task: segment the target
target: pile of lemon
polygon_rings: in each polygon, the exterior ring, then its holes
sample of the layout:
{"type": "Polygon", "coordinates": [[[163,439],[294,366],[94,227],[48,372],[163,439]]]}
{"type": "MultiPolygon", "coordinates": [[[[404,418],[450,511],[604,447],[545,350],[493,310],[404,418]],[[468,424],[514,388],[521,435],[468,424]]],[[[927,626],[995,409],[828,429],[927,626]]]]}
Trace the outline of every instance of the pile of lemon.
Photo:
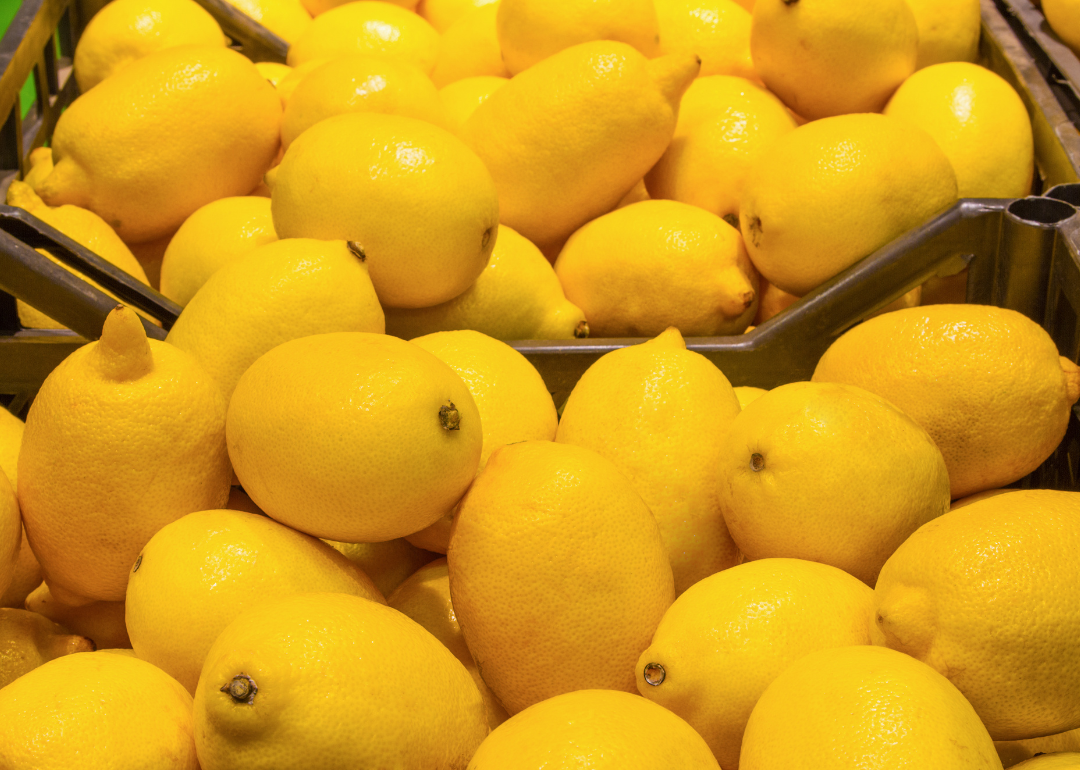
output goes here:
{"type": "MultiPolygon", "coordinates": [[[[979,2],[971,0],[401,0],[236,0],[236,5],[290,43],[288,64],[251,63],[194,0],[113,0],[87,25],[74,58],[80,95],[7,198],[184,306],[165,342],[146,337],[147,320],[118,305],[100,334],[52,371],[23,421],[0,409],[0,768],[521,770],[601,768],[764,770],[935,767],[978,770],[1080,768],[1080,492],[1011,489],[1060,449],[1080,394],[1080,371],[1026,315],[985,305],[925,304],[919,289],[833,341],[808,383],[737,388],[683,336],[741,333],[962,197],[1021,197],[1031,189],[1032,130],[1022,101],[1005,81],[978,65],[979,2]],[[504,340],[592,335],[651,337],[598,358],[559,406],[535,368],[504,340]]],[[[21,304],[26,326],[57,323],[21,304]]]]}

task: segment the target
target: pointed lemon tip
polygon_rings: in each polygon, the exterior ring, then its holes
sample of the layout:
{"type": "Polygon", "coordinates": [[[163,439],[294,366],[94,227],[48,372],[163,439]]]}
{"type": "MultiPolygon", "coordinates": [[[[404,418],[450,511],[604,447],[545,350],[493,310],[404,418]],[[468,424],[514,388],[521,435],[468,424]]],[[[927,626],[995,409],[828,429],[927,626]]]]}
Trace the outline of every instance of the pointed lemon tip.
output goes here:
{"type": "Polygon", "coordinates": [[[39,196],[36,194],[31,186],[23,182],[15,180],[10,183],[6,198],[6,203],[11,206],[21,208],[32,213],[45,205],[39,196]]]}
{"type": "Polygon", "coordinates": [[[135,311],[123,305],[118,305],[106,318],[96,351],[97,365],[104,376],[119,381],[128,381],[136,379],[150,372],[153,367],[152,352],[141,320],[135,311]]]}
{"type": "Polygon", "coordinates": [[[666,99],[676,106],[683,94],[700,72],[701,66],[701,59],[694,53],[671,53],[656,58],[649,61],[648,65],[654,80],[666,99]]]}
{"type": "Polygon", "coordinates": [[[646,343],[669,348],[686,349],[685,341],[681,333],[676,327],[673,326],[668,328],[659,335],[646,343]]]}

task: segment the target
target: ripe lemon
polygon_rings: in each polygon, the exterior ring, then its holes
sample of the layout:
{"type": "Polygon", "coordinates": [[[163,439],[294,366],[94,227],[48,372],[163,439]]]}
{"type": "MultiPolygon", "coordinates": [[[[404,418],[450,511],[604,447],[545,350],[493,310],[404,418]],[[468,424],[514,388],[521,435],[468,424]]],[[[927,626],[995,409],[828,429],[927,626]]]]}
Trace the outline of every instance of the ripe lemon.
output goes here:
{"type": "Polygon", "coordinates": [[[289,99],[304,77],[308,74],[332,59],[328,58],[317,58],[310,61],[291,67],[289,72],[281,77],[275,85],[276,91],[282,103],[282,108],[286,107],[289,99]]]}
{"type": "Polygon", "coordinates": [[[1070,408],[1080,397],[1080,371],[1071,361],[1059,356],[1055,343],[1040,326],[1016,311],[981,305],[935,305],[886,313],[851,329],[834,342],[818,362],[813,381],[846,383],[870,390],[896,405],[924,428],[939,446],[947,464],[953,499],[1012,483],[1036,469],[1060,443],[1070,418],[1070,408]]]}
{"type": "Polygon", "coordinates": [[[260,73],[276,88],[281,80],[294,70],[286,64],[275,62],[256,62],[255,64],[260,73]]]}
{"type": "Polygon", "coordinates": [[[125,607],[123,601],[96,601],[64,594],[54,594],[45,583],[41,583],[25,598],[25,608],[67,628],[72,632],[93,640],[98,649],[111,648],[130,648],[130,642],[125,623],[125,607]]]}
{"type": "Polygon", "coordinates": [[[19,500],[28,539],[50,585],[93,600],[119,601],[124,598],[128,572],[142,547],[159,528],[189,512],[223,505],[229,492],[230,470],[225,441],[225,404],[216,385],[190,356],[165,343],[147,339],[141,321],[132,310],[121,306],[107,316],[100,340],[79,348],[58,365],[44,382],[29,411],[19,459],[19,500]]]}
{"type": "Polygon", "coordinates": [[[751,386],[738,386],[733,389],[740,404],[741,409],[745,409],[749,404],[756,400],[761,396],[768,392],[769,390],[751,386]]]}
{"type": "Polygon", "coordinates": [[[634,695],[602,689],[588,689],[560,695],[536,704],[516,715],[491,733],[474,755],[467,770],[530,770],[541,766],[564,767],[576,766],[599,770],[720,770],[704,742],[686,722],[670,712],[634,695]]]}
{"type": "Polygon", "coordinates": [[[388,599],[389,606],[401,612],[425,628],[451,651],[472,675],[484,701],[489,727],[493,729],[507,719],[506,711],[483,680],[466,644],[451,601],[447,560],[443,558],[432,562],[418,570],[398,587],[388,599]]]}
{"type": "Polygon", "coordinates": [[[24,674],[53,659],[78,652],[89,652],[94,650],[94,642],[87,638],[70,634],[68,630],[40,615],[22,609],[2,608],[0,612],[0,673],[0,689],[24,674]]]}
{"type": "Polygon", "coordinates": [[[435,84],[440,88],[466,77],[487,76],[510,78],[510,72],[505,65],[496,35],[495,19],[498,5],[489,5],[469,12],[444,31],[440,43],[439,54],[431,76],[435,84]]]}
{"type": "Polygon", "coordinates": [[[377,542],[401,537],[427,527],[449,512],[471,483],[480,458],[482,435],[479,413],[465,384],[451,368],[420,347],[387,335],[343,332],[305,337],[284,343],[260,357],[241,377],[229,406],[227,430],[230,456],[237,475],[252,500],[272,518],[312,535],[348,542],[377,542]]]}
{"type": "Polygon", "coordinates": [[[1070,556],[1080,541],[1080,493],[1025,489],[975,502],[919,529],[887,561],[875,590],[876,641],[922,660],[949,678],[965,694],[995,740],[1015,740],[1054,734],[1080,727],[1080,569],[1070,556]]]}
{"type": "Polygon", "coordinates": [[[712,336],[742,333],[756,313],[757,275],[737,230],[715,214],[689,204],[663,200],[649,200],[623,207],[589,222],[571,236],[555,261],[555,270],[569,300],[584,311],[592,337],[656,336],[672,325],[687,336],[712,336]]]}
{"type": "Polygon", "coordinates": [[[628,478],[656,518],[674,576],[676,595],[709,575],[739,563],[741,556],[727,531],[720,505],[721,476],[715,472],[724,442],[740,407],[731,385],[720,370],[700,354],[688,351],[678,329],[670,328],[649,342],[608,352],[587,369],[573,389],[562,411],[556,441],[591,449],[615,464],[628,478]]]}
{"type": "Polygon", "coordinates": [[[1022,770],[1075,770],[1080,767],[1080,753],[1074,752],[1063,752],[1061,753],[1043,754],[1031,759],[1014,766],[1022,770]]]}
{"type": "Polygon", "coordinates": [[[472,329],[501,340],[550,339],[567,339],[587,337],[590,330],[581,309],[566,299],[563,289],[550,264],[537,247],[506,225],[499,225],[499,236],[488,264],[472,286],[453,300],[430,308],[408,309],[385,308],[387,333],[408,339],[433,332],[463,329],[472,329]]]}
{"type": "Polygon", "coordinates": [[[908,536],[926,522],[949,511],[949,480],[944,459],[931,437],[915,421],[881,397],[857,387],[798,382],[775,388],[748,405],[733,422],[717,466],[725,483],[721,484],[721,503],[732,538],[748,559],[771,557],[799,558],[834,565],[872,586],[884,562],[908,536]]]}
{"type": "Polygon", "coordinates": [[[13,489],[17,489],[17,462],[23,434],[25,429],[25,423],[6,409],[0,409],[0,469],[7,477],[13,489]]]}
{"type": "Polygon", "coordinates": [[[467,669],[433,635],[397,611],[356,596],[325,594],[304,594],[268,603],[241,614],[221,633],[207,657],[195,697],[195,738],[202,770],[243,767],[252,770],[277,770],[284,767],[389,767],[413,770],[463,767],[487,733],[483,701],[467,669]]]}
{"type": "Polygon", "coordinates": [[[196,770],[199,766],[193,738],[192,698],[181,685],[152,664],[127,656],[101,651],[66,655],[48,662],[0,690],[0,765],[13,770],[59,770],[63,768],[154,768],[158,770],[196,770]]]}
{"type": "Polygon", "coordinates": [[[674,137],[666,152],[644,178],[651,197],[675,200],[695,205],[724,218],[737,226],[740,196],[752,163],[766,151],[771,142],[796,128],[795,120],[781,102],[766,90],[740,77],[717,75],[695,79],[684,96],[674,137]]]}
{"type": "MultiPolygon", "coordinates": [[[[6,590],[0,593],[0,607],[23,608],[28,595],[42,584],[42,571],[37,559],[27,541],[24,529],[20,534],[20,542],[18,547],[11,579],[6,590]]],[[[16,489],[13,483],[12,490],[16,489]]]]}
{"type": "Polygon", "coordinates": [[[461,128],[470,115],[493,93],[508,82],[508,78],[495,76],[479,76],[475,77],[465,77],[450,83],[439,90],[439,94],[444,110],[444,117],[447,127],[456,134],[460,135],[461,128]]]}
{"type": "Polygon", "coordinates": [[[750,46],[755,70],[767,87],[776,94],[797,114],[809,120],[844,114],[880,111],[894,90],[915,70],[918,52],[918,29],[915,16],[904,0],[878,0],[873,3],[853,3],[843,0],[758,0],[753,7],[750,46]]]}
{"type": "Polygon", "coordinates": [[[979,0],[906,0],[916,19],[919,40],[917,69],[945,62],[974,62],[978,55],[978,45],[981,32],[981,10],[979,0]]]}
{"type": "Polygon", "coordinates": [[[440,34],[444,33],[453,23],[473,10],[497,3],[499,0],[421,0],[416,8],[417,13],[427,20],[440,34]]]}
{"type": "Polygon", "coordinates": [[[381,603],[386,601],[367,575],[344,556],[326,544],[265,517],[238,511],[215,510],[192,513],[163,528],[146,544],[131,571],[126,600],[126,622],[133,647],[139,658],[161,667],[194,694],[205,658],[216,638],[240,613],[269,601],[311,591],[350,594],[381,603]]]}
{"type": "Polygon", "coordinates": [[[1054,735],[1018,741],[996,741],[995,746],[1005,768],[1012,767],[1039,754],[1050,754],[1056,752],[1080,752],[1080,729],[1054,735]]]}
{"type": "Polygon", "coordinates": [[[502,447],[493,454],[457,510],[447,556],[454,609],[483,678],[511,715],[549,697],[579,689],[600,688],[634,691],[634,664],[674,597],[672,574],[656,522],[627,477],[612,463],[589,449],[551,442],[529,441],[502,447]]]}
{"type": "Polygon", "coordinates": [[[360,568],[371,580],[385,598],[407,579],[423,566],[438,558],[439,554],[415,547],[402,537],[392,540],[376,543],[347,543],[329,540],[324,541],[360,568]]]}
{"type": "Polygon", "coordinates": [[[1080,3],[1075,0],[1045,0],[1041,6],[1050,27],[1074,52],[1080,51],[1080,3]]]}
{"type": "Polygon", "coordinates": [[[750,47],[751,14],[734,0],[655,0],[660,39],[659,54],[682,52],[695,54],[702,59],[701,76],[728,75],[757,80],[757,75],[751,58],[750,47]]]}
{"type": "Polygon", "coordinates": [[[816,120],[778,138],[751,166],[740,199],[740,226],[752,261],[767,281],[799,297],[902,234],[922,224],[957,201],[956,178],[949,160],[929,134],[902,120],[881,115],[859,114],[816,120]]]}
{"type": "Polygon", "coordinates": [[[163,50],[143,57],[82,96],[61,115],[52,138],[54,169],[39,185],[37,192],[50,207],[68,203],[87,208],[102,217],[128,244],[146,242],[170,235],[198,208],[218,198],[249,193],[256,186],[278,151],[281,109],[279,96],[249,60],[231,49],[187,46],[163,50]]]}
{"type": "Polygon", "coordinates": [[[28,157],[28,161],[30,168],[22,180],[36,192],[39,183],[53,170],[52,151],[50,147],[42,146],[31,151],[28,157]]]}
{"type": "Polygon", "coordinates": [[[272,221],[269,200],[263,197],[241,196],[219,199],[203,206],[186,219],[169,242],[161,263],[160,290],[162,294],[182,306],[187,304],[207,279],[221,267],[235,260],[255,248],[277,240],[272,221]]]}
{"type": "Polygon", "coordinates": [[[10,483],[5,474],[0,473],[0,593],[5,592],[14,578],[19,550],[22,539],[22,528],[19,504],[15,489],[10,483]]]}
{"type": "Polygon", "coordinates": [[[409,62],[372,54],[352,54],[326,62],[305,76],[293,92],[284,111],[282,122],[282,141],[286,149],[306,129],[329,117],[352,112],[374,112],[412,117],[438,125],[444,124],[442,105],[436,87],[426,75],[409,62]]]}
{"type": "Polygon", "coordinates": [[[249,17],[288,43],[295,42],[311,23],[312,16],[299,0],[225,0],[249,17]]]}
{"type": "Polygon", "coordinates": [[[439,44],[439,33],[417,14],[398,5],[378,0],[355,0],[316,14],[316,18],[290,47],[287,56],[287,63],[294,67],[316,59],[330,59],[353,53],[364,53],[397,57],[413,63],[427,75],[435,65],[439,44]]]}
{"type": "Polygon", "coordinates": [[[543,249],[557,247],[581,225],[611,210],[664,153],[675,128],[679,99],[700,67],[693,55],[668,55],[651,61],[625,43],[598,40],[563,50],[506,84],[478,107],[462,128],[462,136],[488,166],[499,192],[500,220],[543,249]]]}
{"type": "Polygon", "coordinates": [[[949,159],[956,174],[959,198],[1020,198],[1030,193],[1034,170],[1034,146],[1031,122],[1023,102],[1011,85],[997,74],[983,67],[965,62],[952,62],[930,66],[914,74],[901,85],[885,107],[885,114],[908,121],[930,134],[949,159]]]}
{"type": "MultiPolygon", "coordinates": [[[[347,3],[356,0],[301,0],[309,13],[315,17],[327,11],[347,3]]],[[[418,0],[387,0],[388,3],[397,6],[409,11],[415,11],[418,4],[418,0]]]]}
{"type": "Polygon", "coordinates": [[[766,559],[743,564],[705,578],[686,590],[665,613],[649,647],[641,655],[636,668],[638,692],[682,717],[704,738],[723,768],[737,768],[743,732],[753,707],[768,685],[791,663],[814,650],[870,643],[869,622],[873,612],[873,592],[866,584],[834,567],[796,559],[766,559]]]}
{"type": "Polygon", "coordinates": [[[242,374],[260,356],[283,342],[310,334],[334,332],[362,332],[383,333],[385,327],[383,314],[361,255],[343,241],[321,241],[310,239],[288,238],[260,246],[214,273],[191,299],[165,340],[193,356],[217,383],[228,402],[242,374]]]}
{"type": "Polygon", "coordinates": [[[228,41],[214,17],[193,0],[113,0],[96,12],[78,39],[74,57],[74,73],[80,92],[85,93],[99,83],[136,60],[157,51],[182,45],[215,46],[225,47],[228,41]]]}
{"type": "Polygon", "coordinates": [[[500,203],[492,177],[479,157],[449,131],[414,118],[373,113],[356,113],[332,117],[312,127],[291,145],[277,171],[272,194],[272,215],[278,237],[353,241],[364,254],[375,290],[384,306],[426,307],[451,300],[466,290],[481,273],[496,242],[500,203]]]}
{"type": "Polygon", "coordinates": [[[974,770],[995,770],[1001,766],[989,736],[970,705],[953,685],[926,665],[894,651],[869,645],[818,650],[795,661],[768,686],[752,711],[744,734],[739,770],[774,770],[787,769],[846,770],[856,762],[878,767],[962,767],[974,770]]]}

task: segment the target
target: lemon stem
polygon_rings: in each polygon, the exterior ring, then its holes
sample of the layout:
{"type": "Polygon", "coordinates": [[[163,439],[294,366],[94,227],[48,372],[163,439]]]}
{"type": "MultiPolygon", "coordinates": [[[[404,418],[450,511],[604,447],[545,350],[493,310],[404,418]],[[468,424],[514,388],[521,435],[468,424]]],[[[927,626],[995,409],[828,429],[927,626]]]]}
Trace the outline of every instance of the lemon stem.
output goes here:
{"type": "Polygon", "coordinates": [[[448,406],[441,406],[439,412],[439,417],[442,427],[448,431],[460,430],[460,413],[451,401],[448,406]]]}
{"type": "Polygon", "coordinates": [[[252,704],[258,690],[256,683],[248,675],[241,673],[233,677],[231,681],[221,687],[219,691],[227,693],[235,702],[240,703],[252,704]]]}

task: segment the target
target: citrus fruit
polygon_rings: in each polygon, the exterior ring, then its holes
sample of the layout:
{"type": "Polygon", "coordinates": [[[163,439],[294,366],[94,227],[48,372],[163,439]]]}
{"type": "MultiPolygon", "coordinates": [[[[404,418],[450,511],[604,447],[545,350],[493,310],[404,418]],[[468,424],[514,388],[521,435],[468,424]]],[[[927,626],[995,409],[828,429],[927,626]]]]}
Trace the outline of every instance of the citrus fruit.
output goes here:
{"type": "Polygon", "coordinates": [[[701,76],[728,75],[757,80],[750,51],[751,14],[734,0],[655,0],[659,32],[659,52],[663,54],[681,52],[694,54],[702,58],[701,76]]]}
{"type": "Polygon", "coordinates": [[[441,88],[439,94],[444,110],[444,117],[448,128],[456,134],[460,134],[461,127],[471,114],[493,93],[508,82],[508,78],[495,76],[477,76],[458,79],[441,88]]]}
{"type": "Polygon", "coordinates": [[[71,634],[61,626],[36,613],[14,608],[0,608],[0,664],[0,689],[24,674],[53,659],[78,652],[94,651],[94,642],[84,637],[71,634]]]}
{"type": "Polygon", "coordinates": [[[249,17],[288,43],[294,42],[311,23],[311,15],[299,0],[225,0],[249,17]]]}
{"type": "Polygon", "coordinates": [[[978,55],[978,47],[981,31],[981,10],[979,0],[906,0],[915,17],[918,29],[919,44],[917,62],[917,69],[945,62],[974,62],[978,55]]]}
{"type": "Polygon", "coordinates": [[[1075,0],[1045,0],[1041,6],[1050,27],[1074,52],[1080,51],[1080,4],[1075,0]]]}
{"type": "Polygon", "coordinates": [[[89,600],[60,592],[55,596],[46,583],[40,583],[25,597],[25,608],[67,628],[71,632],[92,640],[98,649],[111,648],[130,648],[131,645],[124,619],[124,601],[103,601],[89,600]]]}
{"type": "Polygon", "coordinates": [[[496,33],[495,18],[498,5],[489,5],[471,11],[447,28],[441,38],[438,56],[431,77],[436,86],[440,88],[466,77],[491,76],[510,78],[510,73],[503,60],[496,33]]]}
{"type": "Polygon", "coordinates": [[[1015,741],[996,741],[995,746],[1005,768],[1012,767],[1039,754],[1050,754],[1056,752],[1080,752],[1080,727],[1078,729],[1059,734],[1030,739],[1015,741]]]}
{"type": "Polygon", "coordinates": [[[439,554],[415,547],[402,537],[397,539],[375,543],[347,543],[329,540],[324,541],[360,568],[371,580],[385,598],[414,573],[426,564],[438,558],[439,554]]]}
{"type": "Polygon", "coordinates": [[[452,24],[472,10],[494,4],[499,0],[421,0],[416,8],[417,13],[427,20],[440,34],[444,33],[452,24]]]}

